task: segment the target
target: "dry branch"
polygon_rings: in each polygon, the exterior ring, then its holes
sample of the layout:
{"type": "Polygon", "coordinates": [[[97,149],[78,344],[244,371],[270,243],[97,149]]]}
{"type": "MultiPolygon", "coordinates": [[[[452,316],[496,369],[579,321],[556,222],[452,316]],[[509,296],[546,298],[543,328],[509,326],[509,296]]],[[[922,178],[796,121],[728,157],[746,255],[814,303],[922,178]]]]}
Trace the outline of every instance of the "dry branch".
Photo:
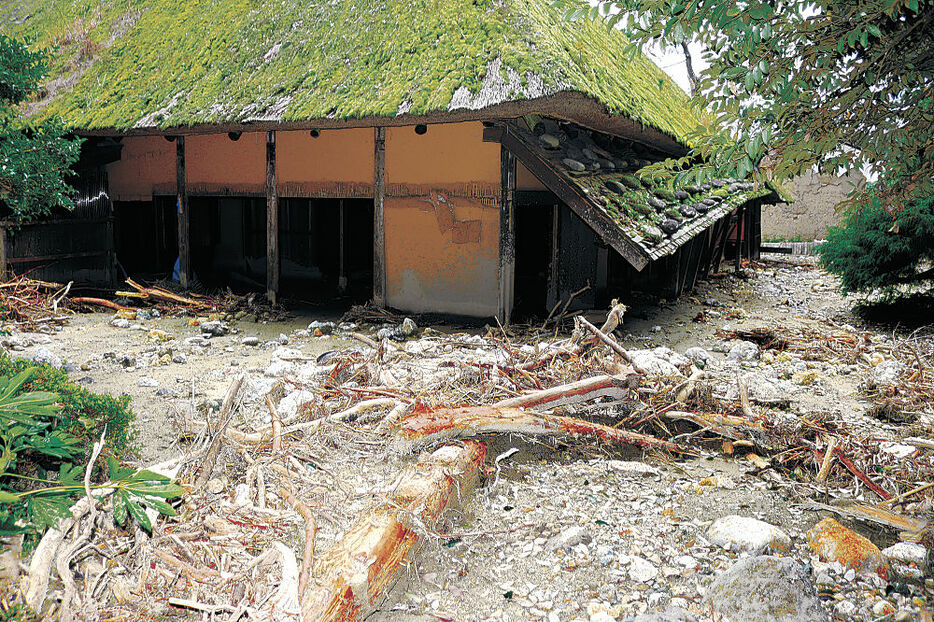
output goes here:
{"type": "Polygon", "coordinates": [[[194,484],[194,490],[202,490],[211,477],[215,464],[226,434],[226,430],[233,415],[234,406],[246,376],[240,375],[231,382],[222,404],[218,417],[218,426],[205,454],[202,467],[194,484]]]}
{"type": "Polygon", "coordinates": [[[603,397],[607,397],[617,400],[623,400],[628,398],[632,389],[638,386],[639,376],[635,372],[627,376],[619,375],[615,376],[603,375],[518,396],[495,402],[494,407],[543,407],[550,408],[594,400],[603,397]]]}

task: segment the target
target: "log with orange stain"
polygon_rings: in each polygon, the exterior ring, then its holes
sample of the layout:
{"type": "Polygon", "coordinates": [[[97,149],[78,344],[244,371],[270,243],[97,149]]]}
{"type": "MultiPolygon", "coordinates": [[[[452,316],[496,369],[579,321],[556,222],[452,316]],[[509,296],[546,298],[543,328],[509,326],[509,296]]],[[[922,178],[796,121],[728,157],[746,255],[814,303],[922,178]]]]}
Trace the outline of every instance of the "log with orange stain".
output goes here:
{"type": "Polygon", "coordinates": [[[632,431],[623,430],[577,418],[543,414],[509,407],[483,406],[466,406],[464,407],[431,409],[418,407],[397,423],[393,431],[398,443],[418,445],[445,440],[452,440],[472,437],[483,434],[519,433],[534,436],[548,436],[595,439],[607,445],[626,445],[649,449],[660,449],[679,454],[694,454],[691,450],[675,443],[632,431]]]}
{"type": "Polygon", "coordinates": [[[411,561],[421,541],[421,530],[433,528],[445,510],[457,504],[462,496],[468,495],[477,482],[487,449],[481,442],[468,441],[461,445],[446,445],[423,458],[400,474],[384,502],[358,519],[332,549],[316,562],[312,579],[301,597],[302,618],[305,622],[318,621],[360,621],[372,611],[411,561]]]}

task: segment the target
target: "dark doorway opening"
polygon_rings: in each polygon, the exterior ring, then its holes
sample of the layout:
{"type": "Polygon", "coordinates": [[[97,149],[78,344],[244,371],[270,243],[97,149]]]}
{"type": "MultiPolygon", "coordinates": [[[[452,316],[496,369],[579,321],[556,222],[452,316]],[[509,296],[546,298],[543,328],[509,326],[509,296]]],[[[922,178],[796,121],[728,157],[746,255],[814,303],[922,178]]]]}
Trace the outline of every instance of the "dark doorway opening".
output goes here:
{"type": "Polygon", "coordinates": [[[157,197],[152,201],[117,201],[113,202],[114,216],[114,238],[116,257],[118,264],[117,282],[122,282],[127,276],[148,280],[158,280],[170,277],[178,253],[177,240],[177,219],[174,197],[157,197]]]}
{"type": "Polygon", "coordinates": [[[544,318],[548,313],[549,285],[554,256],[554,221],[558,200],[549,192],[517,192],[515,211],[515,264],[513,320],[520,322],[529,321],[536,318],[544,318]]]}

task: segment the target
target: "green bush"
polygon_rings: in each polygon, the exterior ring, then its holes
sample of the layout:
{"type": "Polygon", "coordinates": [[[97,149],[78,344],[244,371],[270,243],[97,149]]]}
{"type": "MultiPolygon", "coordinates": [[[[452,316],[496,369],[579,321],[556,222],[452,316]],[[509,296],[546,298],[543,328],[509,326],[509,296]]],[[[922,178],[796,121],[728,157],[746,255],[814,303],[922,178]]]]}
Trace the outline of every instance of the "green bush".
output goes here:
{"type": "Polygon", "coordinates": [[[104,448],[117,457],[125,456],[133,451],[135,434],[131,426],[135,416],[130,406],[130,396],[115,397],[93,393],[71,382],[65,371],[46,365],[36,365],[25,359],[12,360],[6,353],[0,353],[0,376],[17,374],[31,367],[35,367],[34,375],[23,385],[23,390],[55,393],[59,395],[61,406],[58,415],[59,427],[81,440],[82,444],[90,447],[100,436],[106,424],[107,430],[104,448]]]}
{"type": "Polygon", "coordinates": [[[844,293],[870,293],[878,291],[887,299],[912,294],[911,285],[930,285],[934,279],[934,241],[934,196],[912,202],[894,215],[886,211],[877,195],[871,194],[868,200],[851,208],[841,225],[828,228],[827,242],[818,248],[823,267],[840,277],[844,293]]]}

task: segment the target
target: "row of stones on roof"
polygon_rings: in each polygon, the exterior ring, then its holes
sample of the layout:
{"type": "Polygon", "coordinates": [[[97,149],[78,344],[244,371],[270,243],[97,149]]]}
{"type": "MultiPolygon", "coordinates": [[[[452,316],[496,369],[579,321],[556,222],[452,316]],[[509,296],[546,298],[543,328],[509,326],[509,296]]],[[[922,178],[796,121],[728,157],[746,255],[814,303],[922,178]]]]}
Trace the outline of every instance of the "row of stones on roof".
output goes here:
{"type": "Polygon", "coordinates": [[[564,168],[572,175],[603,172],[617,172],[640,168],[649,164],[654,160],[648,158],[654,155],[646,151],[640,153],[627,141],[593,132],[569,123],[559,123],[551,119],[542,119],[532,129],[541,147],[552,154],[556,161],[560,161],[564,168]]]}

